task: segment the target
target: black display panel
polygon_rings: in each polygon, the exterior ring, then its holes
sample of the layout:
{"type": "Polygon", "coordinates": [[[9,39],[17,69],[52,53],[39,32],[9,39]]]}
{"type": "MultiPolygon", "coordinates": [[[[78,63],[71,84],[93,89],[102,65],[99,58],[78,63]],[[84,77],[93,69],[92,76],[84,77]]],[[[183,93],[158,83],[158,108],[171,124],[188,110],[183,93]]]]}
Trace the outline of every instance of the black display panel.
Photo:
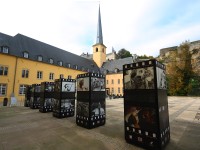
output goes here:
{"type": "Polygon", "coordinates": [[[30,105],[31,110],[32,109],[36,109],[40,108],[40,97],[41,85],[39,84],[32,84],[31,92],[30,105]]]}
{"type": "Polygon", "coordinates": [[[39,111],[42,112],[52,112],[53,110],[54,95],[55,83],[53,82],[43,82],[41,83],[40,94],[40,107],[39,111]]]}
{"type": "Polygon", "coordinates": [[[105,123],[106,110],[105,103],[105,78],[103,75],[92,73],[87,73],[85,74],[81,74],[77,76],[77,87],[78,85],[77,92],[77,102],[76,117],[76,121],[77,125],[84,127],[89,129],[104,125],[105,123]]]}
{"type": "Polygon", "coordinates": [[[59,79],[55,80],[55,91],[54,95],[53,112],[53,116],[55,117],[62,118],[66,117],[70,117],[74,116],[75,110],[75,98],[76,84],[76,80],[70,79],[59,79]]]}
{"type": "Polygon", "coordinates": [[[167,93],[166,89],[167,89],[165,66],[156,60],[149,60],[146,61],[124,65],[123,67],[124,95],[124,118],[125,140],[129,143],[133,144],[149,149],[160,149],[164,148],[170,139],[169,114],[168,110],[167,93]]]}

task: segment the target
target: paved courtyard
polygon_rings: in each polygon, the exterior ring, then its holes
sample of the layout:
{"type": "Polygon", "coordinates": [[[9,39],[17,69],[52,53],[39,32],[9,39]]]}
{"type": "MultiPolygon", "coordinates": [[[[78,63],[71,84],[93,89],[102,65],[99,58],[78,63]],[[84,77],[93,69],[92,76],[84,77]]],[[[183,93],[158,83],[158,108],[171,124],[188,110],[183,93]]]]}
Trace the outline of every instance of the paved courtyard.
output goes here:
{"type": "MultiPolygon", "coordinates": [[[[0,106],[0,150],[75,150],[139,150],[140,148],[133,145],[127,144],[124,138],[123,108],[123,99],[106,100],[106,125],[96,128],[90,130],[80,127],[75,124],[75,117],[60,119],[52,117],[52,113],[41,113],[37,110],[33,110],[29,108],[20,106],[8,107],[4,107],[0,106]]],[[[195,150],[200,149],[200,97],[168,97],[169,107],[171,135],[171,140],[165,149],[170,150],[195,150]]]]}

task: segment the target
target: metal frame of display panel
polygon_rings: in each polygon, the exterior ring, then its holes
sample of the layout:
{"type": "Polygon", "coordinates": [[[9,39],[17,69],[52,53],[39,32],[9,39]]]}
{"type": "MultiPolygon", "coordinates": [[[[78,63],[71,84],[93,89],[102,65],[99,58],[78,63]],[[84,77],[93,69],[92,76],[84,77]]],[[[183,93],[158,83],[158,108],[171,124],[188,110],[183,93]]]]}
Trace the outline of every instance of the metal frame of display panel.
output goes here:
{"type": "Polygon", "coordinates": [[[40,107],[39,111],[42,112],[52,112],[53,110],[54,94],[54,87],[55,83],[53,82],[42,82],[41,85],[40,100],[40,107]]]}
{"type": "Polygon", "coordinates": [[[53,109],[53,116],[59,118],[71,117],[74,116],[75,110],[75,100],[76,84],[76,80],[72,79],[66,79],[60,78],[62,79],[56,79],[55,82],[55,89],[53,109]]]}
{"type": "Polygon", "coordinates": [[[39,84],[32,84],[31,93],[30,104],[30,108],[33,109],[38,109],[40,106],[40,89],[41,85],[39,84]]]}
{"type": "Polygon", "coordinates": [[[170,140],[170,136],[169,117],[167,96],[166,75],[165,71],[166,69],[164,65],[153,59],[151,60],[135,63],[123,65],[123,72],[124,94],[124,120],[125,140],[129,143],[133,144],[149,149],[161,149],[165,147],[170,140]]]}
{"type": "Polygon", "coordinates": [[[76,114],[76,124],[79,126],[90,129],[93,128],[104,125],[106,121],[106,111],[105,92],[105,78],[103,75],[94,73],[88,73],[84,74],[81,74],[77,76],[77,95],[76,114]]]}

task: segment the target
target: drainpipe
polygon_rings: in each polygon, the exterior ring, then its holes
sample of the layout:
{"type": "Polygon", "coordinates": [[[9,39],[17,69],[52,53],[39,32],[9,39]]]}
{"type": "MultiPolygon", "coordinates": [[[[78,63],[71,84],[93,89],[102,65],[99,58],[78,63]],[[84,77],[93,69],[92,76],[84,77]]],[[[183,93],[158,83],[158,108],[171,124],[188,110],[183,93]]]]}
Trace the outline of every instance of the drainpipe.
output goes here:
{"type": "Polygon", "coordinates": [[[15,71],[14,76],[13,88],[12,93],[11,95],[14,96],[14,91],[16,79],[16,75],[18,63],[18,56],[16,59],[15,71]]]}

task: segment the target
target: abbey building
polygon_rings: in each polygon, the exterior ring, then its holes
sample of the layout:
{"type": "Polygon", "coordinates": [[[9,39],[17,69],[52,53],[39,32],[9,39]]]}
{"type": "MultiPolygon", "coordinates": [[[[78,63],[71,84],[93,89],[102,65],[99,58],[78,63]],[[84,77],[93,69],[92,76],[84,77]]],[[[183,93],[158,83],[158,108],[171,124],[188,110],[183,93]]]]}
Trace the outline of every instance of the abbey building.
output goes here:
{"type": "Polygon", "coordinates": [[[92,58],[79,56],[74,54],[50,45],[24,35],[20,34],[13,36],[8,35],[0,32],[0,102],[2,102],[4,98],[10,99],[12,95],[19,101],[23,102],[26,88],[26,85],[36,84],[40,84],[42,82],[52,82],[56,79],[61,78],[71,78],[75,79],[78,74],[89,72],[102,73],[106,74],[106,88],[107,94],[123,95],[123,80],[122,65],[127,64],[132,62],[132,57],[123,59],[116,59],[116,52],[113,50],[111,54],[106,54],[106,47],[103,42],[103,38],[102,29],[100,8],[99,6],[98,20],[97,37],[96,42],[93,46],[93,54],[89,56],[92,58]]]}

